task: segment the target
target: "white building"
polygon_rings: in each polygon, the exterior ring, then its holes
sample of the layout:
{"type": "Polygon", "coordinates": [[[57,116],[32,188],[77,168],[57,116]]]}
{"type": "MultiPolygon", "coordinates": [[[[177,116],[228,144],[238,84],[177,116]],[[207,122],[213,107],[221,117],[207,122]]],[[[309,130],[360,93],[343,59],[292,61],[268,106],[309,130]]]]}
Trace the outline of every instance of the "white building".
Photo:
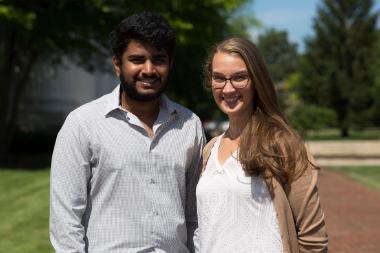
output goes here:
{"type": "Polygon", "coordinates": [[[119,82],[112,70],[112,66],[110,62],[109,71],[105,72],[89,72],[74,64],[68,64],[66,60],[66,65],[55,69],[45,65],[38,65],[33,71],[31,75],[31,84],[28,84],[20,104],[17,124],[22,131],[31,132],[55,133],[61,126],[69,112],[81,105],[112,91],[113,88],[117,86],[119,82]]]}

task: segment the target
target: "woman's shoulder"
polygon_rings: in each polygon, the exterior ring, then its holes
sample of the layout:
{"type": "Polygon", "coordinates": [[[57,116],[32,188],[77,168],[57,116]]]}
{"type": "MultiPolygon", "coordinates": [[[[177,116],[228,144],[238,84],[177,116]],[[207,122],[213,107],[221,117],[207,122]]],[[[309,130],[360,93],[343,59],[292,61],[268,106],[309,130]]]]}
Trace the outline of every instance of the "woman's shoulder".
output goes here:
{"type": "Polygon", "coordinates": [[[220,136],[215,136],[217,137],[214,137],[209,141],[208,142],[205,146],[203,150],[203,157],[208,157],[210,153],[213,146],[220,136]]]}

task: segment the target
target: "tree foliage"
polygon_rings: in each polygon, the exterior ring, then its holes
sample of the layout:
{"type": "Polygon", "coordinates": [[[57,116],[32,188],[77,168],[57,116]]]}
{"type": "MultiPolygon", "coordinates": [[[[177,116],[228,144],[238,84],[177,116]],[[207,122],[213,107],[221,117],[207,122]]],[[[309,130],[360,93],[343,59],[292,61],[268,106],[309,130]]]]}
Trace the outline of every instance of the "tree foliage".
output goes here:
{"type": "Polygon", "coordinates": [[[351,126],[368,124],[370,118],[368,112],[374,102],[371,92],[374,82],[373,66],[375,59],[373,52],[376,39],[376,30],[377,14],[373,10],[373,0],[323,0],[317,9],[317,16],[314,20],[313,28],[315,32],[314,36],[306,40],[306,53],[301,65],[302,76],[301,81],[301,95],[304,101],[332,109],[337,113],[338,123],[342,136],[347,136],[351,126]]]}
{"type": "Polygon", "coordinates": [[[337,122],[337,116],[334,111],[328,108],[321,107],[313,105],[303,104],[299,104],[293,108],[290,113],[289,118],[291,123],[293,127],[299,131],[305,137],[307,130],[318,130],[330,127],[335,127],[337,122]]]}
{"type": "Polygon", "coordinates": [[[286,90],[287,82],[288,78],[298,69],[298,62],[299,56],[297,50],[297,44],[289,41],[287,32],[271,28],[266,30],[263,34],[259,35],[257,45],[260,51],[263,55],[267,65],[268,70],[275,85],[278,95],[279,101],[281,106],[285,111],[288,106],[289,95],[292,95],[286,90]]]}
{"type": "Polygon", "coordinates": [[[372,121],[376,126],[380,126],[380,30],[377,30],[377,36],[374,53],[376,60],[375,64],[373,66],[373,70],[375,74],[375,80],[374,85],[372,89],[372,98],[374,102],[370,110],[370,116],[372,121]]]}
{"type": "MultiPolygon", "coordinates": [[[[63,57],[69,58],[73,62],[89,70],[100,68],[104,63],[104,59],[111,56],[111,52],[108,47],[108,34],[121,20],[130,14],[139,11],[146,10],[158,12],[168,19],[177,32],[178,43],[171,85],[169,91],[170,95],[185,105],[206,115],[210,112],[207,94],[201,88],[200,68],[207,48],[213,43],[231,34],[230,24],[232,15],[237,9],[245,4],[248,0],[236,0],[216,1],[212,0],[196,1],[175,0],[155,1],[142,0],[138,1],[100,0],[0,0],[0,55],[0,75],[1,79],[0,92],[0,154],[4,154],[11,139],[15,126],[19,101],[22,94],[27,90],[31,71],[36,62],[43,62],[52,66],[60,65],[63,57]]],[[[244,22],[235,20],[233,24],[244,24],[244,22]]]]}
{"type": "Polygon", "coordinates": [[[259,35],[257,44],[260,51],[263,55],[267,64],[271,77],[275,83],[279,83],[285,80],[294,72],[298,69],[298,59],[297,44],[289,41],[287,32],[278,30],[272,28],[267,30],[262,34],[259,35]]]}

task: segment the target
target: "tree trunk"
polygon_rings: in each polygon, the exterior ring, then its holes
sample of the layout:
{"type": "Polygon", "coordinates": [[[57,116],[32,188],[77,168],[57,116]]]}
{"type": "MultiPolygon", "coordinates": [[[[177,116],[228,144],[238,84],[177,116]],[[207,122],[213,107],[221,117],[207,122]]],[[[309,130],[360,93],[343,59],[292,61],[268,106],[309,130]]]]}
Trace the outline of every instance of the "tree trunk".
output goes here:
{"type": "Polygon", "coordinates": [[[10,92],[12,88],[13,78],[13,71],[15,60],[15,49],[14,47],[16,38],[16,34],[14,30],[10,30],[9,34],[5,34],[5,41],[3,50],[4,56],[3,60],[0,63],[1,82],[0,89],[0,152],[0,158],[4,158],[7,154],[8,149],[10,140],[10,137],[8,133],[9,126],[10,112],[10,92]]]}
{"type": "Polygon", "coordinates": [[[22,95],[28,82],[29,76],[33,65],[36,61],[37,55],[35,51],[30,50],[27,55],[22,54],[23,59],[21,60],[16,57],[20,57],[17,53],[17,35],[15,30],[12,30],[7,34],[4,49],[4,60],[0,62],[1,83],[0,92],[0,159],[2,160],[7,157],[10,145],[15,133],[15,124],[18,112],[18,106],[22,95]],[[17,75],[14,70],[16,66],[19,68],[17,75]]]}
{"type": "Polygon", "coordinates": [[[349,136],[349,128],[350,123],[348,122],[347,115],[348,114],[346,110],[347,107],[348,109],[348,106],[346,106],[342,108],[344,109],[337,112],[338,116],[338,124],[340,131],[340,136],[343,138],[345,138],[349,136]]]}
{"type": "Polygon", "coordinates": [[[341,137],[345,138],[348,137],[349,137],[349,129],[346,127],[342,127],[341,130],[341,137]]]}
{"type": "Polygon", "coordinates": [[[4,117],[0,117],[1,122],[0,125],[0,160],[4,159],[6,157],[7,153],[7,146],[6,129],[5,130],[6,125],[3,123],[4,117]]]}

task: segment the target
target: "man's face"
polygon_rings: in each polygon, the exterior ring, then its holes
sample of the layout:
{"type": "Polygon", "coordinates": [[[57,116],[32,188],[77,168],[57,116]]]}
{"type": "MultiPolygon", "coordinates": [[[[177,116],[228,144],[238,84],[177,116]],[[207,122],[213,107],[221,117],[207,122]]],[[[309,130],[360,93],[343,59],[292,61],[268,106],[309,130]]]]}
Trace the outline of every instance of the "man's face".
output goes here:
{"type": "Polygon", "coordinates": [[[151,101],[158,98],[166,88],[169,73],[170,65],[169,57],[165,50],[159,50],[150,44],[133,40],[132,39],[123,55],[121,65],[114,56],[113,62],[116,73],[119,75],[123,90],[129,98],[139,101],[151,101]]]}

